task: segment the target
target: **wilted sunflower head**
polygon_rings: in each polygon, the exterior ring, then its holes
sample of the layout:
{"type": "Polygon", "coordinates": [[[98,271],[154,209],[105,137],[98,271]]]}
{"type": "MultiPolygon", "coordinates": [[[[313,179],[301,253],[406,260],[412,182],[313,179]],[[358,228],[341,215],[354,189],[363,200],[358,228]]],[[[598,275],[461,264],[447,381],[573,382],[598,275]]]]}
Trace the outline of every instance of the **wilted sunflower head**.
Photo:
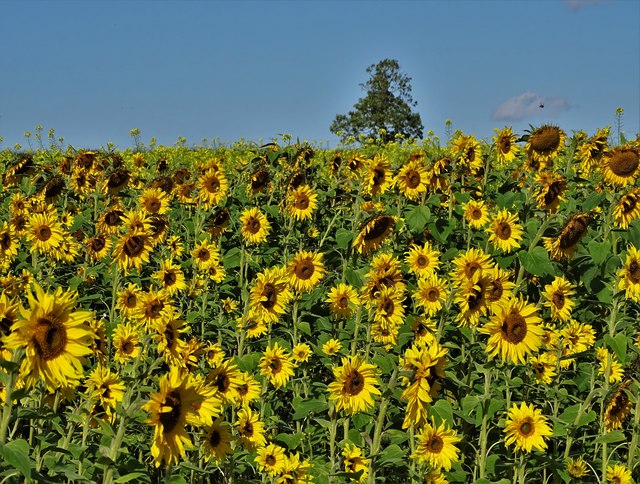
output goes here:
{"type": "Polygon", "coordinates": [[[634,183],[640,173],[640,154],[638,149],[630,145],[613,148],[605,152],[603,156],[601,167],[605,180],[619,186],[624,186],[634,183]]]}
{"type": "Polygon", "coordinates": [[[353,242],[354,248],[360,253],[365,255],[379,248],[392,231],[397,219],[393,216],[387,215],[380,215],[366,222],[353,242]]]}
{"type": "Polygon", "coordinates": [[[563,130],[556,126],[550,125],[544,125],[535,129],[529,134],[525,148],[530,159],[536,164],[540,164],[541,167],[554,160],[562,149],[566,138],[566,135],[563,130]]]}

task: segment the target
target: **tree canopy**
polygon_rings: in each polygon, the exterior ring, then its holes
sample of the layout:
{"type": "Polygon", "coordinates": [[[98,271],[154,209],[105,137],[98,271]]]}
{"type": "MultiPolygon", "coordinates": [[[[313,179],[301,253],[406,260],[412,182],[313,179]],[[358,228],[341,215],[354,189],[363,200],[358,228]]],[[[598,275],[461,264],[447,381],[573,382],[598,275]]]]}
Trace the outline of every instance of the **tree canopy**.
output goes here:
{"type": "Polygon", "coordinates": [[[394,59],[384,59],[376,64],[372,64],[366,70],[370,77],[366,83],[360,85],[366,93],[365,97],[360,99],[354,106],[354,110],[345,115],[339,113],[330,126],[330,131],[340,137],[343,143],[351,136],[356,137],[361,134],[372,138],[380,137],[386,142],[393,141],[398,133],[408,137],[421,138],[423,127],[419,113],[412,112],[411,108],[417,105],[411,95],[411,77],[401,73],[398,61],[394,59]],[[385,130],[385,134],[380,134],[381,129],[385,130]]]}

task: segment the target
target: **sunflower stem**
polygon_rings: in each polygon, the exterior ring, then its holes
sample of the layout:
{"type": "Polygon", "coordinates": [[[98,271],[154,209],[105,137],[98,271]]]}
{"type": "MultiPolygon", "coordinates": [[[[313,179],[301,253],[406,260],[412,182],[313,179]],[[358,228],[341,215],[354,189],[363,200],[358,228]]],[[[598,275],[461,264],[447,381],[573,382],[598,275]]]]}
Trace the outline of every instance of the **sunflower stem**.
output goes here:
{"type": "MultiPolygon", "coordinates": [[[[109,452],[109,457],[114,463],[123,440],[126,428],[126,415],[124,414],[120,416],[120,420],[118,430],[116,435],[114,439],[111,444],[109,452]]],[[[114,467],[112,464],[108,464],[103,478],[103,484],[110,484],[113,479],[113,473],[114,467]]]]}
{"type": "Polygon", "coordinates": [[[373,459],[379,452],[384,423],[392,392],[395,387],[398,375],[398,368],[396,367],[393,371],[386,389],[382,394],[387,393],[387,396],[382,399],[375,425],[373,438],[371,448],[371,467],[369,475],[369,483],[375,483],[375,467],[373,464],[373,459]]]}
{"type": "Polygon", "coordinates": [[[632,438],[629,447],[627,467],[630,469],[634,469],[634,461],[638,456],[637,447],[638,449],[638,439],[640,431],[640,398],[636,398],[635,412],[632,429],[632,438]]]}
{"type": "Polygon", "coordinates": [[[480,433],[480,452],[478,456],[479,477],[482,479],[486,477],[486,463],[488,443],[488,408],[491,397],[491,371],[484,371],[484,377],[485,381],[484,383],[483,406],[483,415],[480,433]]]}
{"type": "MultiPolygon", "coordinates": [[[[5,444],[6,442],[7,432],[12,412],[13,404],[13,392],[15,384],[17,380],[17,369],[12,371],[5,387],[5,392],[4,403],[1,420],[0,421],[0,444],[5,444]]],[[[20,350],[16,350],[13,355],[12,362],[17,364],[21,360],[24,353],[20,350]]]]}
{"type": "MultiPolygon", "coordinates": [[[[331,465],[330,476],[334,475],[336,471],[337,462],[336,455],[336,449],[337,419],[336,411],[334,405],[332,405],[329,410],[330,423],[329,430],[329,441],[330,461],[331,465]]],[[[333,477],[330,477],[330,482],[333,482],[333,477]]]]}

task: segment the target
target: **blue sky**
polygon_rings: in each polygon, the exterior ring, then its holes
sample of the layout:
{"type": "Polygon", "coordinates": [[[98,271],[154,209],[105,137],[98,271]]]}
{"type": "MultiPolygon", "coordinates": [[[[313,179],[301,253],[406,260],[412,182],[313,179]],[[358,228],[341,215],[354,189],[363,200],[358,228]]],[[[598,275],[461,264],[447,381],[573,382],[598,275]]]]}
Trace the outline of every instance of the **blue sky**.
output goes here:
{"type": "Polygon", "coordinates": [[[489,140],[495,127],[512,126],[516,132],[545,123],[557,124],[569,133],[580,128],[591,134],[598,128],[615,123],[615,108],[624,107],[623,128],[629,137],[640,131],[640,2],[633,0],[473,0],[386,2],[352,1],[212,2],[198,1],[5,1],[0,2],[3,39],[0,45],[0,132],[4,148],[18,142],[26,146],[24,133],[42,124],[45,134],[51,128],[74,147],[100,147],[111,141],[122,149],[132,145],[129,130],[139,127],[144,142],[155,136],[160,144],[172,145],[182,135],[193,145],[206,138],[230,143],[241,138],[268,141],[282,132],[326,146],[336,146],[337,138],[327,129],[337,113],[347,113],[364,93],[358,85],[367,80],[366,67],[385,58],[397,58],[403,72],[412,77],[413,96],[425,127],[444,138],[446,118],[453,120],[453,128],[489,140]]]}

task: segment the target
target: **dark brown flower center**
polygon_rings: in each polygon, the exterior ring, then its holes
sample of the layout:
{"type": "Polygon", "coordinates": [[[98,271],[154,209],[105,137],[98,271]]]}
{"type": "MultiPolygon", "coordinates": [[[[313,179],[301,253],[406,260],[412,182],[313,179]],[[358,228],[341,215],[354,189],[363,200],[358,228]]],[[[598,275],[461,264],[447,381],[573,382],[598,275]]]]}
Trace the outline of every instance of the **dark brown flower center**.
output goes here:
{"type": "Polygon", "coordinates": [[[348,309],[349,299],[346,295],[343,295],[339,297],[338,302],[338,306],[342,309],[348,309]]]}
{"type": "Polygon", "coordinates": [[[212,175],[205,180],[204,185],[205,189],[210,193],[214,193],[218,192],[221,186],[220,182],[217,176],[213,175],[212,175]]]}
{"type": "Polygon", "coordinates": [[[229,389],[230,385],[230,379],[227,373],[223,371],[218,374],[215,381],[215,385],[217,388],[219,392],[224,393],[229,389]]]}
{"type": "Polygon", "coordinates": [[[167,344],[167,348],[172,349],[175,341],[176,341],[176,337],[175,333],[173,329],[169,324],[164,332],[164,336],[167,344]]]}
{"type": "Polygon", "coordinates": [[[119,210],[111,210],[105,214],[104,220],[106,224],[107,225],[112,227],[119,226],[121,223],[121,217],[123,216],[123,212],[119,210]]]}
{"type": "Polygon", "coordinates": [[[553,293],[552,298],[552,302],[557,309],[560,310],[564,307],[565,303],[565,297],[563,293],[557,291],[553,293]]]}
{"type": "Polygon", "coordinates": [[[282,368],[282,361],[278,357],[270,359],[269,364],[269,369],[270,367],[272,374],[276,374],[280,372],[282,368]]]}
{"type": "Polygon", "coordinates": [[[363,237],[365,241],[370,241],[378,239],[384,237],[386,233],[391,227],[392,221],[393,223],[393,218],[389,216],[380,216],[375,219],[372,223],[370,222],[365,229],[369,227],[370,228],[367,232],[363,237]]]}
{"type": "Polygon", "coordinates": [[[140,255],[144,250],[145,245],[144,243],[144,239],[142,236],[134,235],[127,238],[123,248],[123,252],[130,258],[134,258],[140,255]]]}
{"type": "Polygon", "coordinates": [[[260,231],[261,227],[261,225],[260,220],[255,217],[252,217],[246,222],[245,226],[248,231],[252,234],[256,234],[260,231]]]}
{"type": "Polygon", "coordinates": [[[551,126],[544,126],[531,135],[530,142],[531,147],[535,152],[542,153],[550,153],[556,150],[559,146],[561,138],[560,135],[560,131],[557,127],[551,126]]]}
{"type": "Polygon", "coordinates": [[[561,232],[560,236],[559,247],[562,249],[567,249],[576,245],[586,233],[588,225],[588,217],[578,216],[570,220],[561,232]]]}
{"type": "Polygon", "coordinates": [[[416,260],[416,264],[418,268],[424,268],[428,267],[429,263],[429,259],[425,256],[420,254],[416,260]]]}
{"type": "Polygon", "coordinates": [[[309,207],[310,203],[310,201],[307,195],[305,194],[300,194],[296,196],[294,203],[294,207],[299,210],[305,210],[309,207]]]}
{"type": "Polygon", "coordinates": [[[507,240],[511,237],[512,229],[509,223],[507,222],[502,222],[498,224],[498,225],[495,232],[498,237],[499,238],[503,240],[507,240]]]}
{"type": "Polygon", "coordinates": [[[416,188],[420,185],[421,181],[421,179],[420,175],[417,171],[413,170],[409,170],[405,178],[407,186],[411,189],[415,189],[416,188]]]}
{"type": "Polygon", "coordinates": [[[372,179],[374,188],[378,187],[382,184],[383,184],[386,178],[386,174],[385,170],[379,167],[377,167],[373,169],[373,174],[372,179]]]}
{"type": "Polygon", "coordinates": [[[354,396],[360,394],[364,387],[365,383],[365,379],[357,370],[353,369],[346,378],[344,388],[348,394],[354,396]]]}
{"type": "Polygon", "coordinates": [[[40,357],[47,361],[55,358],[65,351],[67,342],[67,334],[65,326],[56,320],[55,318],[49,319],[42,317],[37,320],[32,341],[33,341],[36,351],[40,357]]]}
{"type": "Polygon", "coordinates": [[[154,319],[159,317],[164,307],[164,303],[159,299],[155,299],[145,305],[145,316],[150,319],[154,319]]]}
{"type": "Polygon", "coordinates": [[[440,292],[437,288],[433,287],[432,287],[427,290],[426,295],[426,299],[430,302],[436,302],[440,296],[440,292]]]}
{"type": "Polygon", "coordinates": [[[503,338],[511,344],[517,344],[524,340],[527,334],[527,324],[524,318],[517,312],[511,312],[506,317],[501,327],[503,338]]]}
{"type": "Polygon", "coordinates": [[[122,344],[121,349],[122,353],[127,354],[127,355],[132,353],[134,350],[134,346],[132,342],[130,341],[126,341],[122,344]]]}
{"type": "Polygon", "coordinates": [[[52,236],[52,232],[50,227],[46,225],[41,225],[35,229],[35,235],[37,239],[43,242],[44,242],[48,241],[51,237],[52,236]]]}
{"type": "Polygon", "coordinates": [[[125,306],[130,309],[135,308],[137,305],[137,298],[136,294],[132,293],[128,293],[125,297],[124,302],[125,306]]]}
{"type": "Polygon", "coordinates": [[[302,280],[306,280],[310,279],[313,275],[315,271],[315,267],[312,260],[308,259],[301,260],[295,263],[293,272],[297,278],[302,280]]]}
{"type": "Polygon", "coordinates": [[[162,205],[159,199],[155,197],[149,197],[145,202],[145,207],[148,212],[152,213],[156,213],[161,209],[162,205]]]}
{"type": "Polygon", "coordinates": [[[102,236],[95,236],[91,241],[91,249],[95,252],[100,252],[106,245],[106,241],[104,237],[102,236]]]}
{"type": "Polygon", "coordinates": [[[9,234],[10,233],[4,232],[0,235],[0,246],[3,250],[7,250],[10,248],[11,244],[11,238],[9,234]]]}
{"type": "Polygon", "coordinates": [[[167,286],[171,286],[175,284],[177,280],[177,276],[175,272],[171,270],[172,271],[169,271],[165,272],[163,279],[165,285],[167,286]]]}
{"type": "Polygon", "coordinates": [[[519,430],[520,434],[526,437],[532,435],[535,429],[535,425],[534,427],[532,420],[530,418],[526,418],[520,425],[519,430]]]}
{"type": "Polygon", "coordinates": [[[269,283],[264,286],[262,293],[263,298],[266,298],[266,300],[262,300],[261,303],[264,308],[269,309],[273,308],[277,304],[278,294],[277,289],[271,284],[269,283]]]}
{"type": "Polygon", "coordinates": [[[429,452],[434,453],[440,453],[442,450],[444,446],[444,442],[442,438],[437,435],[433,435],[429,441],[427,445],[427,448],[429,452]]]}
{"type": "Polygon", "coordinates": [[[477,208],[474,208],[471,213],[471,218],[474,220],[479,220],[482,218],[483,214],[482,210],[477,208]]]}
{"type": "Polygon", "coordinates": [[[163,425],[163,433],[170,433],[176,426],[180,420],[182,403],[181,402],[181,396],[179,390],[174,390],[166,396],[164,403],[164,407],[169,407],[172,409],[168,412],[160,413],[159,418],[160,423],[163,425]]]}
{"type": "Polygon", "coordinates": [[[627,272],[627,277],[635,284],[636,284],[640,283],[640,263],[636,260],[635,259],[630,262],[629,268],[627,272]]]}
{"type": "Polygon", "coordinates": [[[499,148],[501,153],[505,154],[509,153],[509,152],[511,148],[511,140],[509,136],[501,136],[498,141],[499,148]]]}
{"type": "Polygon", "coordinates": [[[637,152],[635,150],[627,149],[622,149],[618,150],[615,150],[609,161],[609,167],[614,174],[621,177],[631,177],[637,169],[640,163],[640,159],[637,152]]]}
{"type": "Polygon", "coordinates": [[[209,444],[210,444],[212,448],[216,448],[220,443],[222,440],[221,436],[219,431],[215,430],[212,430],[209,439],[209,444]]]}

